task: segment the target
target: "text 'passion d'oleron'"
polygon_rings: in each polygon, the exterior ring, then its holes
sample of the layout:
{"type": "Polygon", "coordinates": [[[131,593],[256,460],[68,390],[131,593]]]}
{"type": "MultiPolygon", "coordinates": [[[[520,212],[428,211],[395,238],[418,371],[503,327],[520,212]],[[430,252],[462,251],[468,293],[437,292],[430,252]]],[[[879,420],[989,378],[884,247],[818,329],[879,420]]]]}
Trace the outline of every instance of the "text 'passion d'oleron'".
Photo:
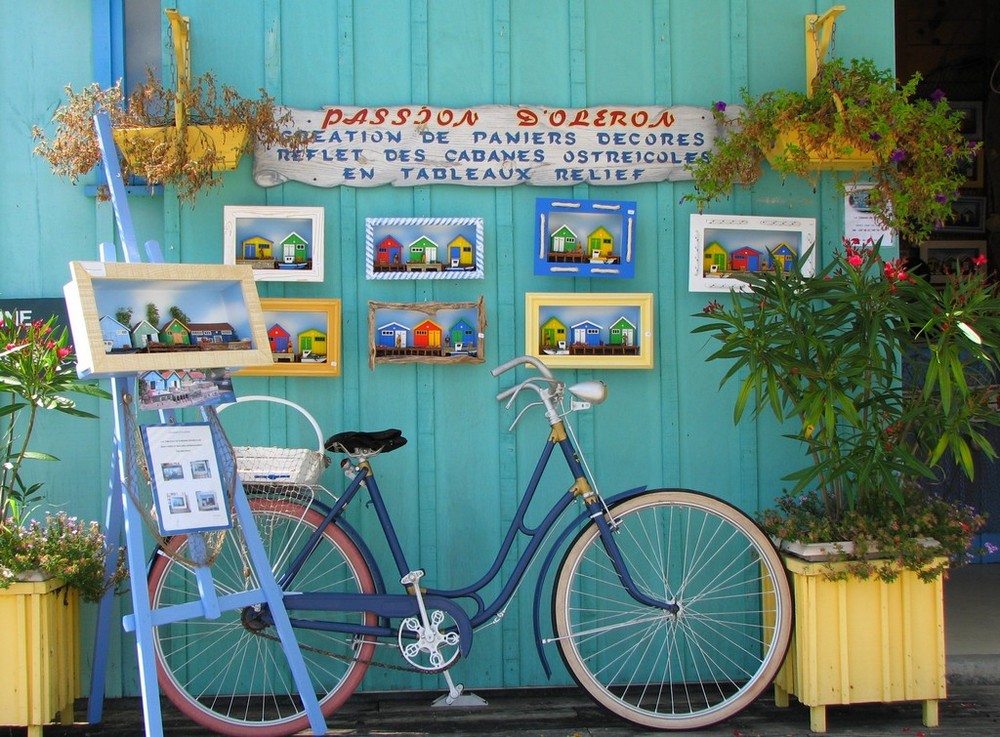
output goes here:
{"type": "Polygon", "coordinates": [[[254,179],[259,186],[272,186],[291,180],[322,187],[448,184],[490,186],[579,184],[624,184],[691,179],[686,165],[709,156],[719,130],[710,110],[696,107],[595,107],[575,109],[496,105],[459,109],[422,106],[384,107],[330,107],[317,111],[291,109],[289,129],[311,132],[314,139],[306,149],[256,148],[254,160],[254,179]]]}

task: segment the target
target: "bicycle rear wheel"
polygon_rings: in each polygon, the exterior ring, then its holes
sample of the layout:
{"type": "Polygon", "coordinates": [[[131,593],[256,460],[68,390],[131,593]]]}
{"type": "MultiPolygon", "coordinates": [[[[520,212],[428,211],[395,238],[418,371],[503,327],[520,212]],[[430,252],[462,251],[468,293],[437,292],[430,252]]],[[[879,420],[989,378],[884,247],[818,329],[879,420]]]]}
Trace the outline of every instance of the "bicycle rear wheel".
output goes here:
{"type": "Polygon", "coordinates": [[[588,524],[575,539],[560,565],[553,593],[554,628],[562,658],[576,681],[601,705],[631,722],[658,729],[697,729],[729,718],[750,704],[772,681],[785,656],[791,632],[791,593],[782,563],[769,539],[752,520],[722,500],[695,492],[657,489],[617,504],[610,511],[616,523],[615,542],[638,589],[650,597],[677,605],[676,612],[642,605],[626,591],[611,561],[595,522],[588,524]]]}
{"type": "MultiPolygon", "coordinates": [[[[242,610],[224,611],[219,619],[192,619],[154,627],[154,642],[159,681],[163,691],[182,712],[202,726],[222,734],[279,737],[310,727],[275,628],[262,626],[252,607],[242,610]]],[[[359,685],[374,650],[373,643],[341,633],[296,627],[294,632],[324,716],[336,711],[359,685]]],[[[294,581],[293,590],[315,592],[375,592],[371,571],[355,545],[340,528],[330,524],[294,581]]],[[[290,500],[249,496],[248,500],[269,560],[276,575],[284,569],[324,518],[317,512],[290,500]]],[[[147,580],[153,609],[199,599],[194,570],[182,561],[188,544],[187,536],[174,536],[156,555],[147,580]]],[[[219,596],[260,588],[240,536],[235,530],[226,535],[225,544],[211,568],[216,590],[219,596]]],[[[375,625],[375,615],[350,612],[289,612],[292,618],[299,614],[312,621],[326,620],[375,625]]]]}

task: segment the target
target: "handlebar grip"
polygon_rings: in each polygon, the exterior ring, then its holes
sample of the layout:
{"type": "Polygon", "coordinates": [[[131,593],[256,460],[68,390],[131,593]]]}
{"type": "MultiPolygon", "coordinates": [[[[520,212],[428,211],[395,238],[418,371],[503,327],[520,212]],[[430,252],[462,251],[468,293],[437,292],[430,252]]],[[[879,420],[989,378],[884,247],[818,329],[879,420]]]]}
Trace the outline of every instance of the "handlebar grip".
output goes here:
{"type": "Polygon", "coordinates": [[[517,392],[521,385],[515,385],[515,386],[501,392],[497,395],[496,399],[501,402],[508,399],[517,392]]]}
{"type": "Polygon", "coordinates": [[[524,364],[529,364],[535,367],[541,374],[547,378],[554,378],[549,368],[537,358],[533,356],[524,355],[510,360],[491,370],[491,374],[495,377],[517,366],[524,364]]]}

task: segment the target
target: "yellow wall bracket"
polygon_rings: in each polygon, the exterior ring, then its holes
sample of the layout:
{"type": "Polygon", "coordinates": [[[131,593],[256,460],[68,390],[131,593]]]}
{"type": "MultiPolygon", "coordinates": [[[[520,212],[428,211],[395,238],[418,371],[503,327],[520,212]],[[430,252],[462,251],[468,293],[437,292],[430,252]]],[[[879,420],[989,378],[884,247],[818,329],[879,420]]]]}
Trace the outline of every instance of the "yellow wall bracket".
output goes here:
{"type": "Polygon", "coordinates": [[[806,74],[806,88],[807,96],[811,97],[813,81],[818,72],[819,65],[825,57],[833,36],[836,18],[847,10],[845,5],[835,5],[822,14],[806,14],[805,19],[805,52],[806,74]]]}
{"type": "Polygon", "coordinates": [[[171,28],[176,61],[177,79],[175,114],[175,125],[178,129],[183,126],[185,117],[184,100],[189,89],[190,77],[190,40],[189,36],[190,20],[188,16],[183,16],[175,9],[169,8],[164,11],[168,18],[171,28]]]}

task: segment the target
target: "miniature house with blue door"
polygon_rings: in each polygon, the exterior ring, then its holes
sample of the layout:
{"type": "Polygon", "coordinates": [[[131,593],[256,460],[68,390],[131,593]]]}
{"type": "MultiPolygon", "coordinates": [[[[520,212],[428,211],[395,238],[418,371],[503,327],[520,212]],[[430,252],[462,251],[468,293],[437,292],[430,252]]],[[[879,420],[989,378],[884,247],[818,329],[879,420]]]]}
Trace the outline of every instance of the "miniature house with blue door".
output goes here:
{"type": "Polygon", "coordinates": [[[381,326],[376,329],[375,341],[377,346],[382,347],[395,348],[406,348],[410,343],[409,338],[410,328],[398,322],[392,322],[381,326]]]}
{"type": "Polygon", "coordinates": [[[602,344],[602,337],[604,333],[604,328],[593,321],[585,320],[571,326],[572,343],[590,346],[598,346],[602,344]]]}
{"type": "Polygon", "coordinates": [[[252,260],[271,260],[273,257],[273,241],[261,236],[253,236],[242,241],[240,245],[243,259],[252,260]]]}
{"type": "Polygon", "coordinates": [[[100,318],[100,326],[106,353],[116,350],[127,349],[131,347],[131,338],[129,328],[124,325],[113,317],[108,314],[100,318]]]}
{"type": "Polygon", "coordinates": [[[472,267],[474,259],[473,256],[473,246],[467,239],[460,235],[458,236],[449,243],[447,248],[449,265],[452,268],[467,268],[472,267]]]}
{"type": "Polygon", "coordinates": [[[787,243],[781,243],[770,250],[770,254],[771,266],[777,271],[782,271],[788,274],[793,269],[797,255],[787,243]]]}
{"type": "Polygon", "coordinates": [[[762,252],[751,247],[741,247],[732,253],[730,261],[732,271],[757,272],[763,269],[763,256],[762,252]]]}
{"type": "Polygon", "coordinates": [[[391,236],[387,236],[377,244],[376,253],[376,263],[383,266],[402,264],[402,246],[400,242],[391,236]]]}
{"type": "Polygon", "coordinates": [[[285,353],[289,351],[291,340],[291,334],[283,327],[280,324],[276,323],[267,330],[270,349],[272,353],[285,353]]]}
{"type": "Polygon", "coordinates": [[[239,339],[232,325],[228,323],[193,323],[188,326],[191,344],[196,344],[204,342],[209,343],[229,343],[239,339]]]}

